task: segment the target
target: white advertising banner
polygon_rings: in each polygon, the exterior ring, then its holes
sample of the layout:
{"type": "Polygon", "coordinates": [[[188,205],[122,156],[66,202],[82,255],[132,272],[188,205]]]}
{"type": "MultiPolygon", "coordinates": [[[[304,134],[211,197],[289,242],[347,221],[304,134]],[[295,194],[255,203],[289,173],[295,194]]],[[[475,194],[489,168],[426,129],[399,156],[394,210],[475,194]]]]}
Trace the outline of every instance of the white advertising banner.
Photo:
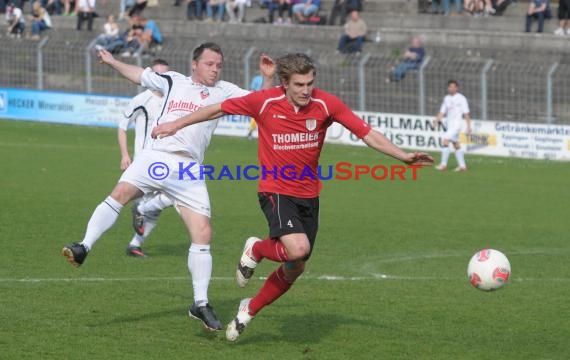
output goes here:
{"type": "MultiPolygon", "coordinates": [[[[559,125],[534,124],[494,121],[486,121],[472,120],[472,133],[469,137],[465,133],[461,133],[461,141],[466,147],[468,153],[485,155],[570,161],[570,126],[559,125]]],[[[436,151],[441,147],[442,137],[445,131],[445,125],[433,126],[432,122],[435,117],[399,114],[390,114],[370,112],[356,112],[362,119],[370,124],[373,128],[382,132],[397,145],[404,148],[422,150],[436,151]]],[[[350,132],[336,122],[327,132],[326,142],[364,146],[363,142],[354,137],[350,132]]]]}
{"type": "MultiPolygon", "coordinates": [[[[0,117],[10,119],[53,122],[95,126],[115,126],[130,98],[98,95],[72,94],[44,91],[0,88],[0,117]]],[[[570,125],[529,124],[516,122],[486,121],[474,120],[472,126],[472,134],[468,136],[463,132],[460,137],[461,141],[466,147],[468,153],[484,155],[570,161],[570,125]]],[[[391,114],[372,112],[355,112],[358,116],[385,135],[398,146],[409,149],[436,151],[440,149],[443,135],[445,131],[445,125],[432,126],[433,117],[401,114],[391,114]]],[[[220,135],[243,137],[247,136],[250,120],[249,116],[229,115],[220,119],[215,134],[220,135]]],[[[327,133],[326,142],[363,146],[364,144],[338,123],[334,123],[327,133]]]]}

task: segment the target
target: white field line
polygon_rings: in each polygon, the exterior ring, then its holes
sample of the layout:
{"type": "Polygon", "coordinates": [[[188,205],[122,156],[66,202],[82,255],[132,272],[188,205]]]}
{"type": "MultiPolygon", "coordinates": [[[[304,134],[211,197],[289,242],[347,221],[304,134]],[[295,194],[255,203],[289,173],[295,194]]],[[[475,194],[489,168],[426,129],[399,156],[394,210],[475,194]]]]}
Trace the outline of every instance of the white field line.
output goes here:
{"type": "MultiPolygon", "coordinates": [[[[56,278],[0,278],[0,283],[36,283],[59,282],[81,282],[85,283],[92,282],[142,282],[165,281],[190,281],[190,277],[181,276],[177,277],[120,277],[116,278],[96,277],[56,278]]],[[[412,276],[392,275],[380,273],[372,273],[362,276],[322,275],[317,276],[309,275],[303,275],[301,279],[312,281],[342,281],[346,282],[365,281],[385,281],[389,280],[396,281],[452,281],[466,279],[467,277],[460,277],[412,276]]],[[[424,259],[432,259],[454,257],[465,257],[465,252],[449,253],[445,253],[404,256],[393,256],[389,258],[383,258],[375,260],[374,263],[384,263],[414,261],[424,259]]],[[[561,255],[560,250],[554,249],[545,249],[543,250],[534,250],[510,251],[508,255],[561,255]]],[[[526,278],[512,277],[510,282],[570,282],[570,278],[556,277],[558,278],[526,278]]],[[[212,277],[212,281],[235,281],[234,277],[212,277]]],[[[258,280],[265,280],[265,277],[259,277],[258,280]]]]}
{"type": "MultiPolygon", "coordinates": [[[[73,278],[0,278],[0,283],[63,283],[67,282],[74,283],[93,283],[116,282],[144,282],[167,281],[190,281],[190,276],[186,277],[135,277],[115,278],[95,277],[73,278]]],[[[303,276],[301,279],[311,281],[336,282],[385,281],[459,281],[463,279],[467,280],[467,277],[434,277],[396,276],[384,274],[374,274],[367,276],[356,276],[352,277],[348,276],[329,275],[313,276],[303,276]]],[[[570,282],[570,278],[512,278],[510,282],[570,282]]],[[[211,281],[235,281],[234,277],[213,277],[211,281]]],[[[258,280],[265,280],[265,277],[259,277],[258,280]]]]}

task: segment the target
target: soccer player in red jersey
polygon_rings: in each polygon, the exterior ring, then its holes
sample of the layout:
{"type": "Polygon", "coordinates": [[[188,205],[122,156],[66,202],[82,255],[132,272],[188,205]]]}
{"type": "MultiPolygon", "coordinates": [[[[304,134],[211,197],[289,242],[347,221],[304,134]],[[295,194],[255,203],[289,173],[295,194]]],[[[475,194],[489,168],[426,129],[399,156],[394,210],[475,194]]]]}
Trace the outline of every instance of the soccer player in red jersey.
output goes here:
{"type": "Polygon", "coordinates": [[[268,278],[256,297],[241,300],[237,316],[228,324],[226,335],[228,340],[235,341],[258,312],[284,294],[304,271],[305,263],[310,257],[318,230],[319,194],[322,186],[316,175],[320,153],[323,145],[327,128],[335,121],[340,123],[361,139],[370,147],[410,165],[433,165],[433,158],[427,154],[418,152],[407,153],[392,143],[381,133],[372,129],[338,98],[331,94],[314,87],[316,70],[310,58],[303,54],[291,54],[278,59],[276,64],[281,86],[247,95],[243,97],[226,100],[222,103],[208,106],[172,122],[160,125],[153,129],[152,137],[170,136],[183,127],[229,114],[246,115],[257,119],[259,139],[258,156],[262,171],[259,183],[259,202],[269,224],[269,236],[264,240],[254,237],[248,238],[235,274],[239,287],[245,287],[259,262],[265,258],[282,264],[268,278]],[[309,166],[313,176],[296,176],[281,170],[286,169],[299,172],[309,166]]]}

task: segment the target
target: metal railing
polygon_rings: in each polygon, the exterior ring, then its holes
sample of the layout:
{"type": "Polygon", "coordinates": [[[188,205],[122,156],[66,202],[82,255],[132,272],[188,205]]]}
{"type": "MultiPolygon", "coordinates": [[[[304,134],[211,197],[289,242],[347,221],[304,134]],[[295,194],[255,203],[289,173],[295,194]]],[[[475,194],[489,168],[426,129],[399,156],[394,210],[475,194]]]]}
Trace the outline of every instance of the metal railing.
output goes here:
{"type": "MultiPolygon", "coordinates": [[[[353,109],[358,110],[427,115],[436,114],[446,91],[447,80],[454,79],[460,83],[460,90],[469,100],[472,118],[479,119],[565,124],[570,124],[570,104],[567,100],[570,90],[570,64],[559,63],[531,62],[524,59],[513,61],[475,57],[459,57],[427,56],[419,69],[408,72],[405,78],[397,82],[390,81],[391,68],[399,61],[396,56],[366,53],[348,56],[336,54],[332,51],[320,51],[305,48],[300,44],[286,44],[266,42],[256,42],[254,47],[249,41],[214,39],[223,46],[225,59],[223,79],[247,88],[250,80],[257,73],[259,56],[263,51],[275,57],[291,52],[302,52],[310,55],[317,65],[317,86],[337,95],[353,109]]],[[[3,65],[0,70],[0,87],[28,88],[132,96],[141,90],[107,67],[99,64],[94,55],[94,41],[78,38],[50,36],[37,43],[4,38],[0,39],[0,49],[3,65]]],[[[170,62],[172,70],[187,74],[191,72],[191,50],[206,39],[179,38],[168,41],[159,53],[152,56],[138,56],[121,59],[140,66],[148,66],[155,56],[170,62]]]]}

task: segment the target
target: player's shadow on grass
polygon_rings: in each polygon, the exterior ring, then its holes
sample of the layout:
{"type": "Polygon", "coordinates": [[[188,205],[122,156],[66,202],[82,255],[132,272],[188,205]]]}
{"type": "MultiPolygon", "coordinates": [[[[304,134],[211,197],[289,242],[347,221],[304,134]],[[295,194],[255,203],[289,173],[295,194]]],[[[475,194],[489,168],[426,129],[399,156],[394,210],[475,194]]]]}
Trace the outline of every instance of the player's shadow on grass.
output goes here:
{"type": "Polygon", "coordinates": [[[261,343],[284,342],[295,344],[315,344],[330,336],[334,332],[341,326],[360,326],[371,327],[370,323],[335,313],[327,313],[311,312],[311,310],[303,309],[298,315],[273,317],[270,321],[280,325],[278,333],[255,333],[253,329],[255,325],[255,320],[252,324],[252,332],[240,338],[240,343],[261,343]]]}

